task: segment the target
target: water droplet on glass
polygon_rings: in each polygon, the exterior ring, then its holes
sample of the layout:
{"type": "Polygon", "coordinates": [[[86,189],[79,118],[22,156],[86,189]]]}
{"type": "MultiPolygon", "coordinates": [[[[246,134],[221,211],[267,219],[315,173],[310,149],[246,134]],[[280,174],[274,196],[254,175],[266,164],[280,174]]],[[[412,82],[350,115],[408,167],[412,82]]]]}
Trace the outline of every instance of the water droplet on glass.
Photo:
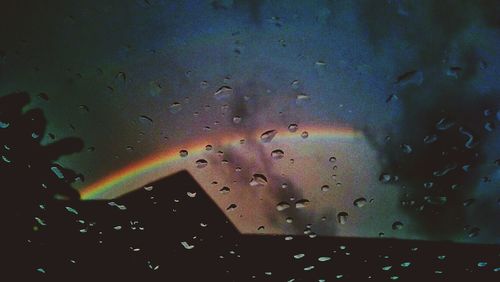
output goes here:
{"type": "Polygon", "coordinates": [[[335,158],[337,157],[333,157],[333,156],[329,158],[329,162],[334,163],[335,163],[337,159],[335,158]]]}
{"type": "Polygon", "coordinates": [[[48,225],[40,218],[38,217],[35,217],[35,219],[39,225],[44,226],[48,225]]]}
{"type": "Polygon", "coordinates": [[[346,212],[339,212],[337,215],[337,219],[339,224],[345,224],[347,223],[348,213],[346,212]]]}
{"type": "Polygon", "coordinates": [[[379,181],[381,181],[383,183],[387,183],[392,180],[392,176],[390,174],[386,173],[382,173],[379,177],[379,181]]]}
{"type": "Polygon", "coordinates": [[[296,103],[297,105],[301,105],[311,100],[310,96],[304,93],[301,93],[296,96],[296,103]]]}
{"type": "Polygon", "coordinates": [[[232,211],[236,209],[237,207],[237,205],[235,204],[231,204],[225,209],[228,211],[232,211]]]}
{"type": "Polygon", "coordinates": [[[475,237],[479,235],[480,229],[478,227],[474,227],[472,228],[467,232],[467,236],[470,238],[471,238],[475,237]]]}
{"type": "Polygon", "coordinates": [[[395,230],[401,230],[403,227],[403,223],[399,221],[397,221],[392,224],[392,229],[395,230]]]}
{"type": "Polygon", "coordinates": [[[80,111],[80,112],[84,113],[88,113],[90,111],[88,106],[86,105],[82,105],[84,104],[78,106],[80,111]]]}
{"type": "Polygon", "coordinates": [[[302,200],[298,200],[295,204],[295,206],[297,209],[301,209],[307,207],[309,205],[310,201],[306,199],[300,199],[302,200]]]}
{"type": "Polygon", "coordinates": [[[170,105],[169,110],[172,114],[174,114],[180,111],[182,108],[181,104],[179,102],[175,102],[170,105]]]}
{"type": "Polygon", "coordinates": [[[277,133],[277,131],[275,130],[269,130],[261,134],[260,138],[263,143],[267,143],[271,141],[275,136],[277,133]]]}
{"type": "Polygon", "coordinates": [[[209,85],[208,81],[205,80],[200,82],[200,86],[202,89],[206,89],[209,85]]]}
{"type": "Polygon", "coordinates": [[[411,71],[406,72],[398,76],[396,81],[396,85],[402,87],[413,84],[414,85],[420,85],[422,84],[424,79],[422,71],[415,70],[411,70],[411,71]]]}
{"type": "Polygon", "coordinates": [[[321,187],[321,191],[326,192],[330,190],[330,189],[329,185],[324,185],[322,186],[321,187]]]}
{"type": "Polygon", "coordinates": [[[493,123],[489,122],[485,122],[484,125],[484,129],[490,132],[492,132],[495,127],[495,125],[493,123]]]}
{"type": "Polygon", "coordinates": [[[57,166],[53,166],[52,165],[51,170],[59,179],[64,179],[64,175],[62,171],[57,166]]]}
{"type": "Polygon", "coordinates": [[[467,137],[467,139],[465,143],[465,147],[470,149],[476,146],[478,142],[474,142],[474,137],[471,132],[470,132],[466,130],[462,127],[460,127],[459,130],[459,132],[467,137]]]}
{"type": "Polygon", "coordinates": [[[403,152],[403,153],[408,154],[410,154],[412,151],[412,147],[410,145],[406,144],[402,144],[400,145],[403,152]]]}
{"type": "Polygon", "coordinates": [[[303,131],[301,134],[301,137],[304,139],[308,138],[309,134],[307,131],[303,131]]]}
{"type": "Polygon", "coordinates": [[[191,245],[185,241],[182,241],[181,244],[185,249],[190,250],[194,248],[194,245],[191,245]]]}
{"type": "Polygon", "coordinates": [[[290,208],[290,204],[286,202],[281,202],[276,205],[276,209],[279,211],[282,211],[287,209],[290,208]]]}
{"type": "Polygon", "coordinates": [[[10,125],[10,123],[8,122],[0,121],[0,128],[4,129],[9,127],[10,125]]]}
{"type": "Polygon", "coordinates": [[[296,124],[290,124],[288,127],[289,132],[293,133],[297,131],[298,129],[298,125],[296,124]]]}
{"type": "Polygon", "coordinates": [[[298,254],[294,255],[295,260],[296,259],[300,259],[304,257],[306,255],[304,254],[300,253],[302,254],[298,254]]]}
{"type": "Polygon", "coordinates": [[[221,86],[214,94],[214,96],[217,100],[221,100],[226,99],[232,96],[233,92],[233,90],[231,87],[227,86],[221,86]]]}
{"type": "Polygon", "coordinates": [[[234,116],[232,120],[233,120],[233,123],[238,124],[242,121],[242,118],[239,116],[234,116]]]}
{"type": "Polygon", "coordinates": [[[46,101],[50,100],[49,99],[49,97],[47,93],[41,92],[43,93],[39,93],[37,96],[46,101]]]}
{"type": "Polygon", "coordinates": [[[208,164],[208,162],[204,159],[200,159],[196,161],[196,167],[199,168],[203,168],[207,166],[208,164]]]}
{"type": "Polygon", "coordinates": [[[409,262],[405,262],[401,263],[402,268],[403,267],[407,267],[411,265],[411,263],[409,262]]]}
{"type": "Polygon", "coordinates": [[[319,60],[315,62],[315,65],[318,67],[324,67],[326,66],[326,62],[321,60],[319,60]]]}
{"type": "Polygon", "coordinates": [[[457,168],[457,164],[455,163],[451,163],[453,164],[448,164],[443,168],[440,170],[434,171],[433,174],[435,176],[440,177],[445,175],[449,172],[457,168]]]}
{"type": "Polygon", "coordinates": [[[188,151],[186,150],[180,150],[179,153],[180,157],[181,157],[183,158],[188,156],[188,151]]]}
{"type": "Polygon", "coordinates": [[[223,187],[219,190],[220,193],[225,194],[229,193],[230,192],[230,188],[225,186],[223,187]]]}
{"type": "Polygon", "coordinates": [[[448,129],[455,125],[455,122],[446,118],[441,118],[436,124],[436,128],[443,131],[448,129]]]}
{"type": "Polygon", "coordinates": [[[461,67],[455,66],[449,67],[446,73],[447,75],[456,79],[458,78],[463,69],[461,67]]]}
{"type": "Polygon", "coordinates": [[[356,199],[353,203],[356,207],[360,208],[366,205],[367,204],[367,200],[364,198],[363,197],[356,199]]]}
{"type": "Polygon", "coordinates": [[[275,149],[277,150],[273,150],[271,154],[271,157],[276,160],[281,159],[284,157],[284,152],[280,149],[275,149]]]}
{"type": "Polygon", "coordinates": [[[122,81],[124,83],[126,80],[126,76],[125,72],[119,71],[121,72],[118,72],[115,78],[122,81]]]}
{"type": "Polygon", "coordinates": [[[324,257],[320,257],[319,256],[318,261],[323,262],[325,262],[331,260],[331,257],[323,256],[324,257]]]}
{"type": "Polygon", "coordinates": [[[468,199],[464,201],[463,204],[464,207],[468,207],[469,206],[473,203],[474,203],[475,199],[468,199]]]}
{"type": "Polygon", "coordinates": [[[424,140],[423,140],[425,144],[430,144],[436,141],[437,139],[437,135],[435,134],[431,134],[433,135],[428,135],[424,137],[424,140]]]}
{"type": "Polygon", "coordinates": [[[153,123],[153,119],[145,115],[140,115],[139,119],[143,122],[146,122],[153,123]]]}
{"type": "Polygon", "coordinates": [[[309,271],[315,268],[316,267],[312,265],[310,266],[304,267],[304,271],[309,271]]]}
{"type": "Polygon", "coordinates": [[[65,207],[67,211],[76,215],[79,213],[73,208],[68,206],[65,207]]]}
{"type": "Polygon", "coordinates": [[[261,174],[254,174],[251,179],[249,184],[254,187],[257,186],[263,186],[267,185],[267,179],[265,175],[261,174]]]}
{"type": "Polygon", "coordinates": [[[483,267],[487,266],[488,263],[486,262],[478,262],[477,265],[479,267],[483,267]]]}

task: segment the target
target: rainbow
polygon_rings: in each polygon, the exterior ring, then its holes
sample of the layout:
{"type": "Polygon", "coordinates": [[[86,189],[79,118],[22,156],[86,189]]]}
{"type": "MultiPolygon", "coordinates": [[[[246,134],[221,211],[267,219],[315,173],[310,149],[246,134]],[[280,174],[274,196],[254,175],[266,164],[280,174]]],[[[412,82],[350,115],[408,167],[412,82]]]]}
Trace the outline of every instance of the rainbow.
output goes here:
{"type": "MultiPolygon", "coordinates": [[[[180,150],[187,150],[190,157],[202,154],[205,150],[207,142],[198,140],[179,148],[171,149],[161,153],[153,155],[142,160],[129,165],[87,186],[80,190],[81,199],[85,200],[96,199],[108,199],[114,190],[116,195],[116,189],[123,189],[123,186],[130,186],[131,182],[138,187],[145,185],[150,182],[143,183],[144,179],[158,179],[162,177],[175,172],[174,170],[168,173],[168,167],[173,167],[175,163],[179,162],[184,158],[180,156],[180,150]]],[[[300,126],[306,128],[310,139],[325,139],[329,140],[350,139],[354,139],[362,136],[361,132],[355,130],[347,127],[331,127],[314,125],[310,127],[300,126]]],[[[240,144],[241,135],[231,134],[218,139],[217,145],[221,147],[235,146],[240,144]]],[[[278,128],[278,133],[272,142],[281,141],[285,139],[300,138],[301,131],[291,132],[286,129],[280,130],[278,128]]],[[[255,134],[257,140],[265,129],[255,134]]]]}

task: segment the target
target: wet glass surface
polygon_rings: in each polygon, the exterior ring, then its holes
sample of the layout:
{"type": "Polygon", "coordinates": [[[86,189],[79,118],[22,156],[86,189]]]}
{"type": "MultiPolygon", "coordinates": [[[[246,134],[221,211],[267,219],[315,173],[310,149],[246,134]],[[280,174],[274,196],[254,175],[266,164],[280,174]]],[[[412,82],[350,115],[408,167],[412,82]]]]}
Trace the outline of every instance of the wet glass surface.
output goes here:
{"type": "MultiPolygon", "coordinates": [[[[383,277],[390,280],[420,278],[487,277],[498,275],[500,195],[500,138],[497,127],[500,123],[500,20],[500,5],[495,1],[270,1],[216,0],[198,1],[132,0],[128,1],[53,1],[46,3],[27,1],[0,4],[0,125],[3,186],[22,188],[7,188],[9,196],[24,202],[14,218],[21,247],[27,255],[40,254],[22,268],[41,276],[93,268],[90,252],[110,261],[121,257],[131,273],[165,273],[172,258],[183,257],[173,266],[194,270],[207,260],[221,260],[223,266],[205,265],[200,273],[223,280],[281,280],[361,279],[383,277]],[[260,266],[260,246],[277,249],[260,266]],[[255,264],[255,272],[237,267],[238,255],[248,264],[255,264]],[[211,225],[204,216],[216,220],[216,233],[204,233],[211,225]],[[321,268],[334,261],[343,269],[321,268]],[[322,246],[331,244],[331,250],[322,252],[322,246]],[[190,256],[188,252],[200,249],[201,253],[190,256]],[[54,250],[53,259],[43,256],[54,250]],[[228,239],[221,244],[218,235],[228,239]],[[361,264],[359,272],[350,269],[361,264]]],[[[106,273],[125,271],[115,265],[99,266],[106,273]]]]}

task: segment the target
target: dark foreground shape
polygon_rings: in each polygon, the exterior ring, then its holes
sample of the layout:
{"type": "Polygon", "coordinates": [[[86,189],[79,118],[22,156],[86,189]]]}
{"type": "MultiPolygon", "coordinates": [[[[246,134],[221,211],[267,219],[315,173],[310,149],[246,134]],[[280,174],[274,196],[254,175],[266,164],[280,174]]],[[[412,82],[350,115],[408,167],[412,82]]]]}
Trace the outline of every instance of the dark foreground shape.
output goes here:
{"type": "Polygon", "coordinates": [[[378,280],[415,280],[426,281],[447,279],[480,278],[487,281],[499,275],[494,270],[498,261],[499,246],[385,239],[372,239],[294,236],[292,240],[285,240],[285,236],[244,235],[239,233],[222,212],[187,172],[181,172],[170,177],[152,183],[153,190],[140,189],[112,201],[59,201],[47,215],[47,226],[42,226],[24,251],[29,264],[23,264],[24,269],[40,276],[79,277],[108,277],[129,279],[133,277],[153,276],[171,281],[241,281],[252,280],[287,281],[294,278],[298,281],[315,281],[332,278],[359,281],[371,278],[378,280]],[[60,212],[68,205],[79,213],[60,212]],[[487,262],[487,266],[479,267],[477,262],[487,262]],[[46,273],[36,273],[40,266],[46,273]]]}

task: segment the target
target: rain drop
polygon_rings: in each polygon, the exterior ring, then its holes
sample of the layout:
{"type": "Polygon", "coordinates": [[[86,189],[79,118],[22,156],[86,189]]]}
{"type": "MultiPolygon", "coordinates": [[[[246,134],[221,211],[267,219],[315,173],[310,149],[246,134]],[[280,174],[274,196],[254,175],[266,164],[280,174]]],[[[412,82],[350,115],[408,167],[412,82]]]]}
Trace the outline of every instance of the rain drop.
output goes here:
{"type": "Polygon", "coordinates": [[[200,159],[196,161],[196,167],[199,168],[205,168],[208,164],[208,162],[204,159],[200,159]]]}
{"type": "Polygon", "coordinates": [[[276,149],[271,152],[271,157],[276,160],[282,159],[284,156],[284,152],[280,149],[276,149]]]}
{"type": "Polygon", "coordinates": [[[300,259],[304,257],[306,255],[304,254],[300,253],[302,254],[298,254],[294,255],[295,260],[296,259],[300,259]]]}
{"type": "Polygon", "coordinates": [[[234,124],[239,124],[242,120],[243,119],[239,116],[234,116],[232,120],[234,124]]]}
{"type": "Polygon", "coordinates": [[[392,176],[390,174],[386,173],[382,173],[379,177],[379,181],[381,181],[383,183],[387,183],[392,180],[392,176]]]}
{"type": "Polygon", "coordinates": [[[437,139],[437,135],[435,134],[431,134],[433,135],[428,135],[424,137],[424,140],[423,140],[425,144],[430,144],[436,141],[437,139]]]}
{"type": "Polygon", "coordinates": [[[406,144],[401,144],[400,146],[403,152],[403,153],[408,154],[410,154],[412,151],[412,147],[410,145],[406,144]]]}
{"type": "Polygon", "coordinates": [[[301,93],[296,96],[296,104],[299,105],[303,104],[309,101],[310,100],[310,96],[304,93],[301,93]]]}
{"type": "Polygon", "coordinates": [[[403,227],[403,223],[399,221],[397,221],[392,224],[392,229],[395,230],[401,230],[403,227]]]}
{"type": "Polygon", "coordinates": [[[170,105],[169,110],[172,114],[174,114],[180,111],[182,108],[181,104],[179,102],[175,102],[170,105]]]}
{"type": "Polygon", "coordinates": [[[298,129],[298,125],[296,124],[290,124],[288,127],[289,132],[293,133],[297,131],[298,129]]]}
{"type": "Polygon", "coordinates": [[[307,207],[309,205],[310,201],[306,199],[300,199],[302,200],[298,200],[295,204],[295,206],[297,209],[301,209],[307,207]]]}
{"type": "Polygon", "coordinates": [[[475,237],[479,235],[480,229],[478,227],[474,227],[472,228],[467,232],[467,236],[470,238],[471,238],[475,237]]]}
{"type": "Polygon", "coordinates": [[[222,194],[226,194],[230,192],[230,188],[225,186],[223,187],[218,191],[222,194]]]}
{"type": "Polygon", "coordinates": [[[141,121],[145,121],[151,123],[153,123],[153,119],[145,115],[140,115],[140,117],[139,117],[141,121]]]}
{"type": "Polygon", "coordinates": [[[448,129],[455,125],[455,122],[445,118],[441,118],[436,124],[436,128],[443,131],[448,129]]]}
{"type": "Polygon", "coordinates": [[[337,219],[339,224],[345,224],[347,223],[348,213],[346,212],[339,212],[337,215],[337,219]]]}
{"type": "Polygon", "coordinates": [[[88,106],[86,105],[82,105],[84,104],[78,106],[81,112],[89,113],[88,112],[90,111],[88,106]]]}
{"type": "Polygon", "coordinates": [[[356,207],[360,208],[366,205],[367,204],[367,200],[364,198],[363,197],[356,199],[353,203],[356,207]]]}
{"type": "Polygon", "coordinates": [[[468,207],[469,206],[473,203],[474,203],[475,199],[468,199],[464,201],[463,204],[464,207],[468,207]]]}
{"type": "Polygon", "coordinates": [[[276,209],[279,211],[282,211],[287,209],[290,208],[290,204],[286,202],[281,202],[276,205],[276,209]]]}
{"type": "Polygon", "coordinates": [[[231,87],[227,86],[222,86],[214,93],[214,97],[218,100],[222,100],[231,97],[233,93],[233,89],[231,87]]]}
{"type": "Polygon", "coordinates": [[[483,267],[487,266],[488,263],[486,262],[478,262],[477,265],[479,267],[483,267]]]}
{"type": "Polygon", "coordinates": [[[254,187],[257,186],[263,186],[267,185],[267,179],[265,175],[261,174],[254,174],[251,179],[249,184],[254,187]]]}
{"type": "Polygon", "coordinates": [[[190,250],[194,248],[194,245],[190,245],[190,244],[184,241],[182,241],[181,244],[185,249],[190,250]]]}
{"type": "Polygon", "coordinates": [[[186,150],[180,150],[179,152],[179,156],[183,158],[188,156],[188,151],[186,150]]]}
{"type": "Polygon", "coordinates": [[[269,130],[261,134],[260,138],[263,143],[267,143],[271,141],[275,136],[277,133],[277,131],[275,130],[269,130]]]}
{"type": "Polygon", "coordinates": [[[291,83],[291,87],[296,90],[297,89],[298,89],[300,85],[300,81],[298,80],[293,80],[291,83]]]}

